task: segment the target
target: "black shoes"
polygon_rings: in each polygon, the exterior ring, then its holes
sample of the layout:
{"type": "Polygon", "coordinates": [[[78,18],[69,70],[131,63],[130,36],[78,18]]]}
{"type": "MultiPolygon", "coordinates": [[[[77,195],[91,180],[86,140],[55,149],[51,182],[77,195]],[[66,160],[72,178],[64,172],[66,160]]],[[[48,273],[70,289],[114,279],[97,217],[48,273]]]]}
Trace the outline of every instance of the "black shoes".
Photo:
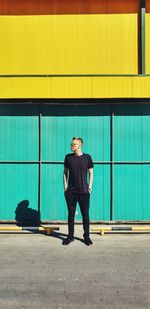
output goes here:
{"type": "Polygon", "coordinates": [[[74,241],[74,237],[67,237],[67,238],[63,240],[62,244],[64,245],[68,245],[72,242],[74,241]]]}
{"type": "Polygon", "coordinates": [[[89,235],[84,233],[83,235],[84,241],[84,242],[87,246],[91,246],[93,243],[89,236],[89,235]]]}
{"type": "MultiPolygon", "coordinates": [[[[74,237],[67,237],[67,238],[63,240],[62,245],[68,245],[72,242],[74,241],[74,237]]],[[[88,237],[89,238],[84,238],[84,242],[87,246],[91,246],[93,244],[92,240],[88,237]]]]}
{"type": "Polygon", "coordinates": [[[84,241],[87,246],[91,246],[93,243],[91,239],[89,238],[85,238],[84,241]]]}

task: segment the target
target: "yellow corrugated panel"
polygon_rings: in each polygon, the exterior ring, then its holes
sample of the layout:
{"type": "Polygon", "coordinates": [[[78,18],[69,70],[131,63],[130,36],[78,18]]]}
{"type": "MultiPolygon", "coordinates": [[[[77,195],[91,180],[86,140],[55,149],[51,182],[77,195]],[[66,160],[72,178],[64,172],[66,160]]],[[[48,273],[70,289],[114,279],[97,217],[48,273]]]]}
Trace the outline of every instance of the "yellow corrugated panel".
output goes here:
{"type": "Polygon", "coordinates": [[[150,14],[146,14],[146,73],[149,74],[150,74],[150,14]]]}
{"type": "Polygon", "coordinates": [[[132,97],[132,85],[133,81],[132,77],[93,77],[93,97],[96,98],[102,97],[107,98],[121,97],[123,98],[128,97],[132,97]]]}
{"type": "Polygon", "coordinates": [[[52,97],[52,82],[51,78],[4,78],[0,78],[0,98],[37,98],[52,97]]]}
{"type": "Polygon", "coordinates": [[[92,83],[90,77],[80,78],[74,77],[70,78],[64,77],[66,78],[60,78],[5,78],[0,78],[0,98],[92,98],[92,83]]]}
{"type": "Polygon", "coordinates": [[[133,80],[133,97],[136,98],[150,98],[150,78],[149,76],[147,77],[134,77],[133,80]]]}
{"type": "Polygon", "coordinates": [[[70,78],[70,77],[61,78],[57,77],[59,78],[52,78],[52,97],[55,98],[68,98],[66,97],[73,98],[91,98],[92,96],[92,78],[90,77],[84,77],[78,78],[80,77],[74,77],[70,78]]]}
{"type": "Polygon", "coordinates": [[[0,78],[0,98],[138,98],[150,98],[150,77],[74,77],[40,78],[19,78],[0,78]]]}
{"type": "Polygon", "coordinates": [[[100,73],[104,74],[111,73],[137,73],[138,64],[137,49],[138,43],[137,32],[137,14],[92,14],[88,15],[62,15],[28,16],[0,16],[1,41],[0,56],[0,74],[51,74],[100,73]]]}

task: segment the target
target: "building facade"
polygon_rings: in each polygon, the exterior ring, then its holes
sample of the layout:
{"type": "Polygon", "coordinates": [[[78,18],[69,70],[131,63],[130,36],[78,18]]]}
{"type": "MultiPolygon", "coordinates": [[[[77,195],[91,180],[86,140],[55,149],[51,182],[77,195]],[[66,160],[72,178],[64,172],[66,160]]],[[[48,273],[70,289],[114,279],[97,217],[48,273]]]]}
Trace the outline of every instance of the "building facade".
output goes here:
{"type": "MultiPolygon", "coordinates": [[[[0,20],[1,38],[0,61],[0,185],[1,189],[0,202],[0,221],[53,221],[62,221],[67,220],[67,213],[62,184],[63,161],[66,153],[70,152],[70,142],[73,136],[81,136],[84,141],[83,151],[91,154],[94,162],[94,184],[91,196],[91,221],[150,221],[150,213],[150,84],[150,0],[78,0],[74,1],[66,0],[28,0],[20,1],[0,0],[0,20]]],[[[80,212],[77,207],[76,220],[81,220],[80,212]]]]}

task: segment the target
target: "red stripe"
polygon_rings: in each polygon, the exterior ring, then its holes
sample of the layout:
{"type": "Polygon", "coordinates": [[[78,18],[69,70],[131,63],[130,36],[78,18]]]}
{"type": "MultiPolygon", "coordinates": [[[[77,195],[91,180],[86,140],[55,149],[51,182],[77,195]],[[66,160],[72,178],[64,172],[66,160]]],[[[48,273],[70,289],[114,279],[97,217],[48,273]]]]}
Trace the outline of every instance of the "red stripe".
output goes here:
{"type": "Polygon", "coordinates": [[[149,13],[150,13],[150,0],[146,0],[146,12],[149,13]]]}
{"type": "MultiPolygon", "coordinates": [[[[62,14],[98,14],[131,13],[137,13],[139,10],[139,6],[140,0],[0,0],[0,15],[40,15],[47,14],[45,15],[62,14]]],[[[148,1],[148,9],[150,9],[150,0],[146,0],[148,1]]]]}

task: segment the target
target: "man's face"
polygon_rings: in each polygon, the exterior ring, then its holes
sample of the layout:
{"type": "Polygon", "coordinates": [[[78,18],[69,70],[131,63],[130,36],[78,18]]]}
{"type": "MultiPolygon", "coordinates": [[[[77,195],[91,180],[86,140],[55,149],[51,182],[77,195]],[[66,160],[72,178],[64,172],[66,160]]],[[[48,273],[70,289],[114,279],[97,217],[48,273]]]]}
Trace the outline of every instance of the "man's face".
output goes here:
{"type": "Polygon", "coordinates": [[[73,141],[72,139],[71,146],[71,150],[74,151],[79,150],[77,149],[81,148],[81,142],[78,140],[74,139],[73,141]]]}

